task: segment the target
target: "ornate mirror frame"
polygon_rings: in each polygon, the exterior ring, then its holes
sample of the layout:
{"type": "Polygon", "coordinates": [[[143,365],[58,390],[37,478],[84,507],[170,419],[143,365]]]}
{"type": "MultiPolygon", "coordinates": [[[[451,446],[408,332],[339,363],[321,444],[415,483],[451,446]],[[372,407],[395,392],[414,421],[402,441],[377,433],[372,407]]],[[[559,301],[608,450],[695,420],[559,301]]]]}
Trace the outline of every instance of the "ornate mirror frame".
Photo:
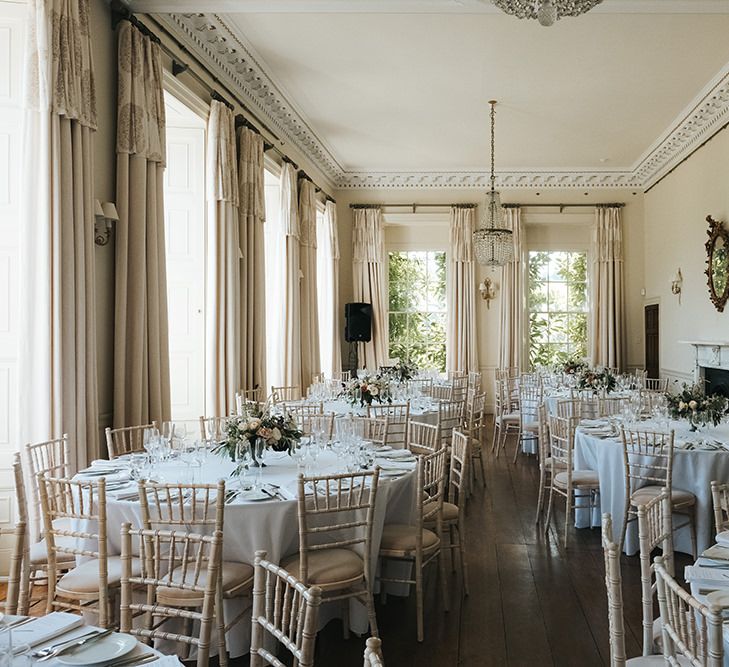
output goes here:
{"type": "Polygon", "coordinates": [[[729,297],[729,276],[728,276],[721,294],[716,292],[712,270],[713,262],[713,257],[717,241],[722,238],[725,246],[729,252],[729,233],[724,227],[722,221],[716,221],[710,215],[705,219],[709,224],[709,228],[707,231],[709,238],[705,245],[707,253],[707,269],[705,270],[709,291],[710,300],[719,312],[723,312],[724,308],[729,297]]]}

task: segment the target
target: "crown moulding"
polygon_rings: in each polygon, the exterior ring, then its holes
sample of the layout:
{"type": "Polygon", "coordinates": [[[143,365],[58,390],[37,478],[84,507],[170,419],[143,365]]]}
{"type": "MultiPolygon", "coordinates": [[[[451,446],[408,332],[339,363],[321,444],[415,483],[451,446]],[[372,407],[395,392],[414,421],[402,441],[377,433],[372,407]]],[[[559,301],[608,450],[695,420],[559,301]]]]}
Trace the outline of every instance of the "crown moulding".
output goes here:
{"type": "MultiPolygon", "coordinates": [[[[290,142],[312,161],[335,189],[381,188],[438,188],[445,187],[482,189],[489,186],[489,174],[485,171],[356,171],[346,170],[269,73],[250,45],[219,14],[156,14],[155,18],[175,35],[189,50],[212,67],[217,78],[232,89],[284,139],[290,142]]],[[[623,188],[648,189],[729,122],[729,68],[725,68],[716,78],[679,116],[664,133],[632,167],[622,170],[580,170],[501,171],[496,174],[498,188],[623,188]]]]}

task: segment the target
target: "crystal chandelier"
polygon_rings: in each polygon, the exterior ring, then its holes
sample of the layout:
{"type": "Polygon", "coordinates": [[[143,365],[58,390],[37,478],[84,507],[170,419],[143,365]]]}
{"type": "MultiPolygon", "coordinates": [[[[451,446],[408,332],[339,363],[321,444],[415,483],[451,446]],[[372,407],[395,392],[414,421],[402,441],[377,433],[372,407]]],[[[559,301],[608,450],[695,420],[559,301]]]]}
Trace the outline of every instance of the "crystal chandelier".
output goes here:
{"type": "Polygon", "coordinates": [[[514,259],[514,251],[513,234],[511,230],[503,228],[503,216],[500,195],[495,189],[494,152],[495,138],[495,99],[488,102],[491,106],[491,168],[490,181],[491,187],[486,199],[483,226],[473,232],[473,242],[476,259],[481,264],[491,266],[501,266],[514,259]]]}
{"type": "Polygon", "coordinates": [[[551,26],[559,19],[566,16],[577,16],[587,12],[603,0],[492,0],[493,4],[505,12],[520,18],[537,19],[542,26],[551,26]]]}

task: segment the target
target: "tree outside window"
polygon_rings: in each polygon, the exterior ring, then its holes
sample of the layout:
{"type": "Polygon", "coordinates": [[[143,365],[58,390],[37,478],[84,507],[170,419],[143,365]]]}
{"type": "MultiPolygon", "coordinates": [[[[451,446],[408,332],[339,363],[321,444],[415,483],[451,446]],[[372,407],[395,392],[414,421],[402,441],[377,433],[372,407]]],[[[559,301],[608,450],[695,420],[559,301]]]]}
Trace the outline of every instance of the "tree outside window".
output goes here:
{"type": "Polygon", "coordinates": [[[446,253],[441,251],[389,252],[389,357],[413,363],[421,368],[433,368],[445,373],[446,361],[446,253]]]}
{"type": "Polygon", "coordinates": [[[545,251],[531,251],[529,255],[529,344],[530,362],[531,366],[552,365],[573,358],[582,358],[587,356],[587,258],[585,252],[545,251]]]}

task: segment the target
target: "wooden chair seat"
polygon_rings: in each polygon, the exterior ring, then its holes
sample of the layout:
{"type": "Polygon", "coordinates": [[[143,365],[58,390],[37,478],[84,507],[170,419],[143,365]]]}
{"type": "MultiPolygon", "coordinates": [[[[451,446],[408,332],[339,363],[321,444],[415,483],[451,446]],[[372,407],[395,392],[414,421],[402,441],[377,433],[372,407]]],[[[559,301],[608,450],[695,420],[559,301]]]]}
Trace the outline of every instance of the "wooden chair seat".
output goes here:
{"type": "MultiPolygon", "coordinates": [[[[578,470],[572,472],[572,486],[575,488],[599,488],[599,479],[598,475],[595,471],[587,470],[578,470]]],[[[561,472],[554,475],[553,485],[563,489],[567,488],[568,472],[561,472]]]]}
{"type": "Polygon", "coordinates": [[[563,461],[556,460],[553,462],[551,456],[546,457],[543,465],[550,471],[554,465],[554,468],[563,469],[566,467],[563,461]]]}
{"type": "MultiPolygon", "coordinates": [[[[449,502],[444,501],[442,508],[442,520],[443,524],[454,523],[458,521],[459,509],[457,505],[449,502]]],[[[424,511],[426,514],[435,509],[435,503],[427,503],[424,507],[424,511]]],[[[434,524],[434,521],[430,522],[426,524],[434,524]]]]}
{"type": "MultiPolygon", "coordinates": [[[[40,541],[31,545],[29,549],[29,561],[31,565],[36,565],[38,566],[47,564],[48,556],[47,545],[44,538],[40,541]]],[[[75,556],[72,554],[58,553],[57,556],[56,561],[59,567],[61,567],[70,563],[75,564],[75,556]]]]}
{"type": "MultiPolygon", "coordinates": [[[[638,489],[631,494],[631,503],[636,506],[646,504],[662,493],[662,487],[657,485],[648,485],[638,489]]],[[[676,508],[691,506],[696,503],[696,496],[690,492],[679,489],[671,488],[671,502],[673,507],[676,508]]]]}
{"type": "MultiPolygon", "coordinates": [[[[324,591],[346,588],[363,579],[364,575],[364,563],[361,557],[352,550],[344,548],[329,548],[310,552],[308,558],[307,581],[312,585],[316,585],[324,591]]],[[[295,576],[300,573],[300,554],[297,553],[283,560],[281,567],[295,576]]]]}
{"type": "MultiPolygon", "coordinates": [[[[253,567],[246,563],[224,561],[221,566],[222,574],[222,589],[224,597],[240,597],[246,589],[252,587],[254,571],[253,567]]],[[[171,606],[201,606],[204,596],[204,590],[197,591],[172,587],[158,587],[157,594],[160,604],[171,606]]],[[[207,578],[207,570],[201,571],[196,581],[193,570],[188,568],[183,576],[180,567],[174,569],[170,580],[176,583],[195,584],[202,589],[206,588],[207,578]]]]}
{"type": "MultiPolygon", "coordinates": [[[[389,557],[396,557],[401,554],[404,557],[412,555],[416,551],[417,527],[404,524],[389,524],[384,527],[380,547],[380,554],[389,557]]],[[[424,551],[429,551],[438,547],[440,543],[440,539],[436,533],[428,529],[422,529],[422,542],[424,551]]]]}
{"type": "MultiPolygon", "coordinates": [[[[69,597],[92,594],[98,597],[99,585],[99,559],[93,558],[75,567],[62,576],[57,583],[56,589],[58,593],[69,597]]],[[[108,588],[118,587],[121,581],[122,567],[120,556],[109,556],[107,560],[108,588]]],[[[132,567],[137,577],[141,571],[138,560],[133,560],[132,567]]]]}

